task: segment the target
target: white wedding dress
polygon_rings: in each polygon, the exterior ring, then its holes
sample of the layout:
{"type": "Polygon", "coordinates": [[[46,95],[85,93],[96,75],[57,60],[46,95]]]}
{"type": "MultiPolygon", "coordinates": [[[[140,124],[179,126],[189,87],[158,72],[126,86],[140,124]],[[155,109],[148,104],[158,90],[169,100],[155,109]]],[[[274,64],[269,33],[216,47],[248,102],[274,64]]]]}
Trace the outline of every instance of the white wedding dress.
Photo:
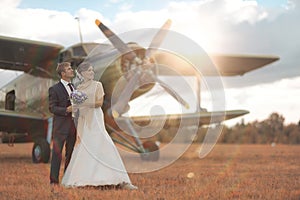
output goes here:
{"type": "Polygon", "coordinates": [[[62,185],[67,187],[90,186],[116,185],[125,183],[131,185],[131,182],[127,173],[125,167],[117,149],[111,138],[108,134],[105,128],[103,113],[101,108],[96,108],[86,107],[84,106],[90,103],[94,103],[94,99],[101,99],[104,95],[102,84],[92,80],[79,85],[77,89],[87,94],[88,98],[84,103],[79,105],[79,113],[77,129],[78,134],[77,143],[74,149],[70,163],[67,168],[62,179],[62,185]]]}

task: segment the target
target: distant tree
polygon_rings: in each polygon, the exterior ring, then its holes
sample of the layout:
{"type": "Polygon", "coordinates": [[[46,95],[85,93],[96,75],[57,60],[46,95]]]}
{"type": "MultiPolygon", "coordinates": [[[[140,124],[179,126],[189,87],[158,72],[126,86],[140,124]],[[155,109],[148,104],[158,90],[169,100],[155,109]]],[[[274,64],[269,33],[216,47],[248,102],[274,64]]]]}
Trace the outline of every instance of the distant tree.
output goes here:
{"type": "Polygon", "coordinates": [[[287,125],[284,129],[284,134],[286,135],[286,139],[287,138],[285,143],[290,144],[300,144],[300,127],[298,125],[294,124],[291,124],[287,125]]]}
{"type": "MultiPolygon", "coordinates": [[[[234,143],[265,144],[274,142],[285,144],[300,144],[300,122],[297,124],[292,124],[286,125],[284,124],[285,118],[281,115],[275,112],[271,113],[267,119],[261,121],[257,121],[250,122],[246,124],[243,120],[239,123],[238,123],[231,127],[223,126],[222,133],[218,140],[219,143],[234,143]]],[[[203,127],[198,130],[197,141],[195,142],[202,142],[207,132],[207,128],[203,127]]]]}
{"type": "Polygon", "coordinates": [[[269,142],[278,142],[282,139],[283,135],[283,131],[284,123],[285,118],[277,113],[272,113],[269,117],[269,118],[265,120],[265,121],[267,125],[270,130],[269,129],[270,137],[272,137],[268,139],[272,140],[269,142]]]}

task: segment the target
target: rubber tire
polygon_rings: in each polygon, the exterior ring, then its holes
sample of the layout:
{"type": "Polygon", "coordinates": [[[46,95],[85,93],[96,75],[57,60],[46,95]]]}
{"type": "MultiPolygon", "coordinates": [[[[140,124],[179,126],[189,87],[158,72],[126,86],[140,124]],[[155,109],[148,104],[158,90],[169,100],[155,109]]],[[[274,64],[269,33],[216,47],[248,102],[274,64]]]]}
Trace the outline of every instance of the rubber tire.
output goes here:
{"type": "Polygon", "coordinates": [[[142,160],[149,161],[158,161],[159,159],[160,154],[159,149],[159,148],[156,144],[155,142],[151,141],[147,141],[143,143],[143,146],[146,151],[146,152],[150,152],[149,153],[145,153],[143,154],[142,152],[141,156],[142,160]]]}
{"type": "Polygon", "coordinates": [[[37,139],[34,144],[32,150],[32,159],[33,163],[48,163],[50,158],[50,146],[46,139],[40,138],[41,139],[37,139]]]}

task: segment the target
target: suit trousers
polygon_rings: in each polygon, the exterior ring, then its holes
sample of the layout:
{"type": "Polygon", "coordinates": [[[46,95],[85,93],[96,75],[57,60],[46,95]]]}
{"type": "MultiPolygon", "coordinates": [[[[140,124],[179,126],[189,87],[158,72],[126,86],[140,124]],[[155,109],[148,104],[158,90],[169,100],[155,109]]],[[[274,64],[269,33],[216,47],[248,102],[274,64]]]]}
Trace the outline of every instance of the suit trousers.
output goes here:
{"type": "Polygon", "coordinates": [[[52,158],[51,160],[50,179],[50,184],[55,183],[59,184],[59,175],[62,158],[62,150],[65,143],[65,161],[64,172],[68,166],[69,162],[70,162],[73,150],[76,140],[76,131],[72,131],[68,134],[58,134],[53,136],[52,158]]]}

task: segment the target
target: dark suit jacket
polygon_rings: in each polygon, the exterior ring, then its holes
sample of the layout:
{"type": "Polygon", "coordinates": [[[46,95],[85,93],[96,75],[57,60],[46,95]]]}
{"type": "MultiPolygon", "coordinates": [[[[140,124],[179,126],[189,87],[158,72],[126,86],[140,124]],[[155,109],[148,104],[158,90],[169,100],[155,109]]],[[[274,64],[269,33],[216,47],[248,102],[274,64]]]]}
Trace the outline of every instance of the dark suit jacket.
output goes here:
{"type": "Polygon", "coordinates": [[[75,127],[74,122],[72,118],[72,113],[68,113],[66,112],[66,108],[71,105],[70,99],[67,91],[64,86],[61,82],[58,82],[58,83],[49,88],[49,108],[50,112],[54,114],[53,119],[53,136],[57,135],[58,134],[68,134],[73,131],[75,131],[75,127]]]}

